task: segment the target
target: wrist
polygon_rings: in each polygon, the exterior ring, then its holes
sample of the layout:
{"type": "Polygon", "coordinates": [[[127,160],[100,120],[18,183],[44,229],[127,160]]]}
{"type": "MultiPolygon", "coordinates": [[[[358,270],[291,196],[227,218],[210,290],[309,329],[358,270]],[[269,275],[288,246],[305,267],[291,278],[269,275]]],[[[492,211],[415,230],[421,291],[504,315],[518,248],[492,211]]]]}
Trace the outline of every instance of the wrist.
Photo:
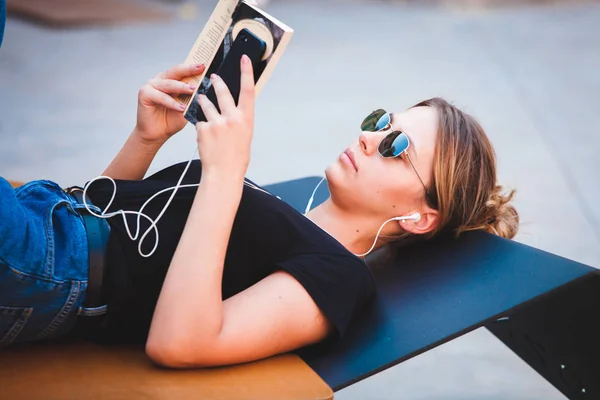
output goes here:
{"type": "Polygon", "coordinates": [[[207,198],[218,199],[218,204],[224,209],[231,207],[235,210],[239,204],[243,190],[243,180],[230,174],[226,174],[216,171],[206,171],[203,167],[200,184],[197,192],[194,203],[199,202],[206,201],[207,198]]]}
{"type": "Polygon", "coordinates": [[[202,175],[201,180],[211,185],[216,184],[220,185],[241,186],[244,180],[244,174],[242,171],[222,170],[224,169],[214,168],[208,167],[203,165],[202,171],[202,175]]]}
{"type": "Polygon", "coordinates": [[[143,135],[137,126],[136,126],[130,135],[129,140],[133,142],[133,144],[143,152],[146,153],[156,153],[162,146],[166,141],[166,139],[154,140],[149,140],[144,138],[143,135]]]}

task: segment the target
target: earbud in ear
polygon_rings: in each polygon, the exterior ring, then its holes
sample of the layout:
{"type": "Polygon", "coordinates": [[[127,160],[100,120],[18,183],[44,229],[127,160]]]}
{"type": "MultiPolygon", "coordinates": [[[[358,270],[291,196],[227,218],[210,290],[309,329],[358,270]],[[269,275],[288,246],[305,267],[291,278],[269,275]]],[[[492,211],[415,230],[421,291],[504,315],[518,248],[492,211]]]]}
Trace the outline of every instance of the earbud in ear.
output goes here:
{"type": "Polygon", "coordinates": [[[403,222],[410,221],[418,222],[421,218],[421,217],[420,213],[414,213],[407,216],[396,217],[392,219],[394,220],[398,220],[403,222]]]}
{"type": "Polygon", "coordinates": [[[406,222],[407,220],[416,222],[420,220],[422,218],[421,217],[420,213],[414,213],[407,216],[394,217],[389,219],[382,224],[377,233],[370,249],[365,253],[355,255],[358,257],[363,257],[369,254],[374,248],[381,231],[386,224],[391,221],[402,221],[402,223],[406,222]]]}

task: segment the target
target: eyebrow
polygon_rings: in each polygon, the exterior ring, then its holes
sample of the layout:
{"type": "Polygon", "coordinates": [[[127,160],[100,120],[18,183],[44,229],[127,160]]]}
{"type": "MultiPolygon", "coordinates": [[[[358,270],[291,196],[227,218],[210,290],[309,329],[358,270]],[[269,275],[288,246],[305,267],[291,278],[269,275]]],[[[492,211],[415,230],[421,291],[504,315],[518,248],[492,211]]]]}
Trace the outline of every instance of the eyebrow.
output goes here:
{"type": "MultiPolygon", "coordinates": [[[[418,160],[418,156],[415,143],[412,139],[404,130],[400,129],[398,129],[402,132],[408,137],[409,141],[409,142],[413,145],[408,147],[411,148],[412,148],[412,153],[413,151],[416,160],[418,160]]],[[[393,125],[394,117],[394,113],[389,112],[390,117],[390,121],[393,125]]]]}

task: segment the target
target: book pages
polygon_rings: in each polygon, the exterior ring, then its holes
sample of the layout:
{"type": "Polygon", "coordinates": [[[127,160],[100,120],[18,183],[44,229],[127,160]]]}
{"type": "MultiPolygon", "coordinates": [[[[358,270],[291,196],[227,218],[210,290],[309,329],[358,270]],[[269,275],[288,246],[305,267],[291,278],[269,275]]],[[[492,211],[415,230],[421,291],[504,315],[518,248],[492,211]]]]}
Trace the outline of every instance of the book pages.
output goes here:
{"type": "Polygon", "coordinates": [[[256,97],[260,93],[270,76],[293,34],[293,30],[289,27],[262,10],[243,1],[233,0],[219,0],[212,14],[185,60],[185,64],[196,64],[203,63],[206,67],[204,73],[191,77],[183,79],[183,82],[197,86],[197,90],[191,95],[180,95],[176,99],[186,106],[184,114],[186,119],[194,125],[200,120],[205,118],[196,99],[199,93],[206,94],[212,86],[209,78],[212,73],[218,73],[219,69],[224,62],[240,31],[245,29],[264,43],[265,51],[259,65],[255,65],[254,70],[256,82],[256,97]]]}
{"type": "MultiPolygon", "coordinates": [[[[206,67],[205,72],[199,75],[188,77],[182,80],[184,83],[200,86],[202,81],[218,50],[231,24],[233,13],[238,4],[238,0],[219,0],[207,23],[198,37],[186,59],[184,64],[204,64],[206,67]]],[[[176,99],[180,102],[186,105],[186,112],[191,100],[196,96],[188,95],[181,95],[176,99]]]]}

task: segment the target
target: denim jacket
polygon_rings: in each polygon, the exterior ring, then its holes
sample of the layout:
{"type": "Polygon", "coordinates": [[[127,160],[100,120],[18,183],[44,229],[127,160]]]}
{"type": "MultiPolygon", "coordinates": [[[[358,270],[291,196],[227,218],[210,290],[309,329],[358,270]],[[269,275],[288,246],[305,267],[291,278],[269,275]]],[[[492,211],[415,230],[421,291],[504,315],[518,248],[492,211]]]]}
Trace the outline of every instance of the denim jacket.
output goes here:
{"type": "Polygon", "coordinates": [[[31,182],[14,190],[7,181],[0,177],[0,348],[17,342],[30,341],[54,337],[64,334],[73,328],[85,297],[88,271],[88,259],[87,238],[83,219],[77,210],[82,207],[56,183],[44,180],[31,182]]]}

